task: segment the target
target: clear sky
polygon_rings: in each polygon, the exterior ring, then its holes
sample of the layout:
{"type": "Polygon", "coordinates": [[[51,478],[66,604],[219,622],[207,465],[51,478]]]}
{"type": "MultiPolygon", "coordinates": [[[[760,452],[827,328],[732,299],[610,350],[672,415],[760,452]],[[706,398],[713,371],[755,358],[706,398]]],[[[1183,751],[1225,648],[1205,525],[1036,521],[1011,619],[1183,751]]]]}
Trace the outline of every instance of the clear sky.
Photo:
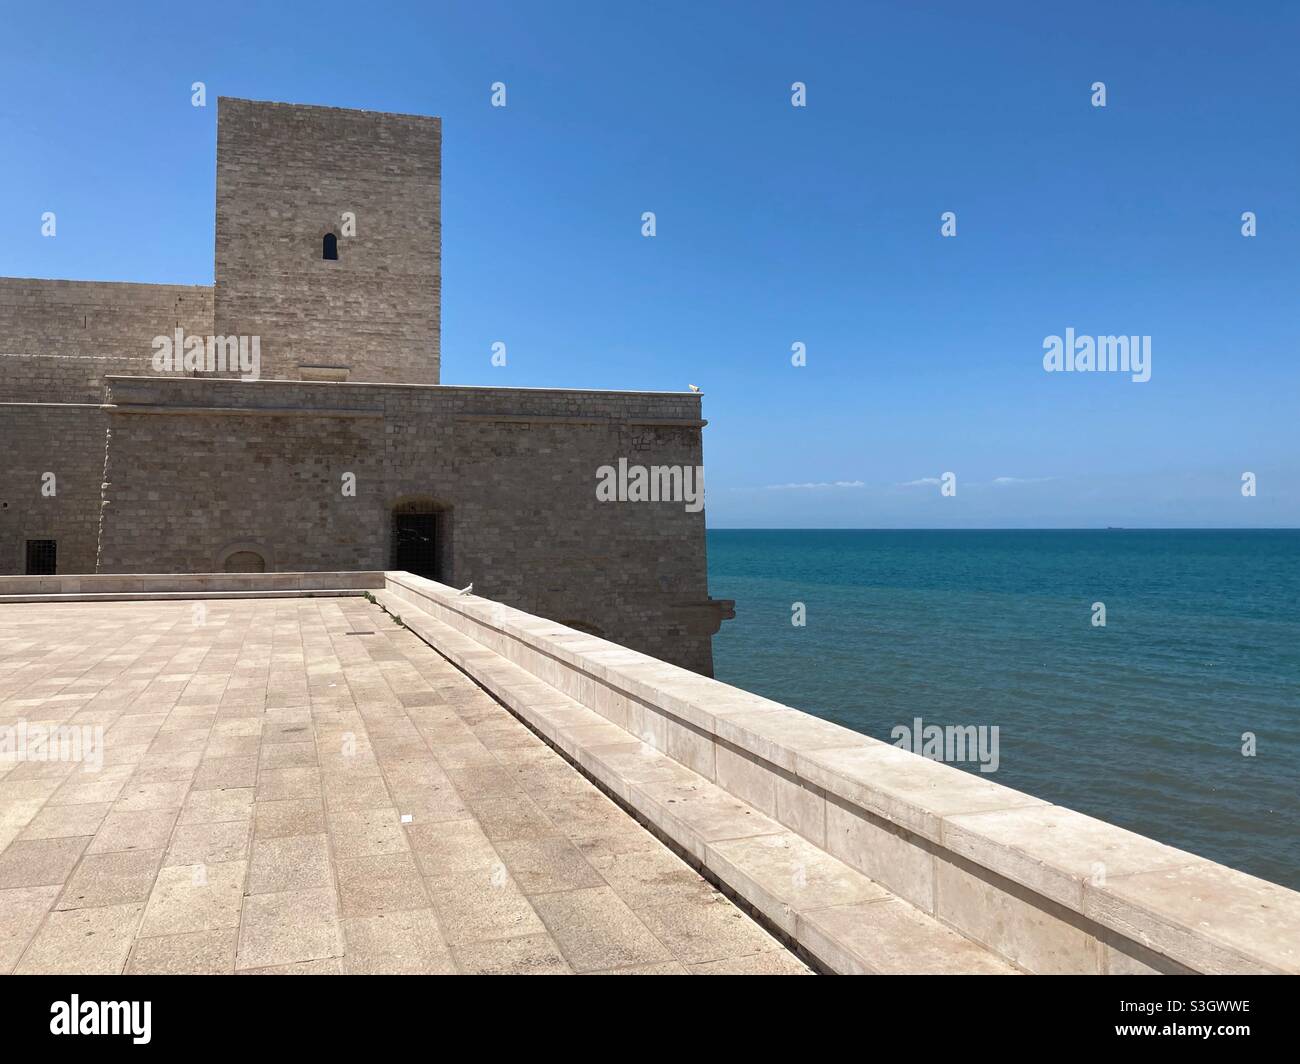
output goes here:
{"type": "Polygon", "coordinates": [[[0,275],[211,284],[217,94],[443,116],[443,381],[451,384],[704,390],[709,524],[720,527],[1300,526],[1300,5],[1293,3],[899,3],[533,2],[7,5],[0,59],[0,275]],[[1043,340],[1065,332],[1151,336],[1151,381],[1136,384],[1120,373],[1045,373],[1043,340]],[[210,106],[191,107],[190,83],[202,80],[210,106]],[[57,212],[57,237],[41,237],[40,214],[57,212]],[[942,212],[956,212],[957,236],[940,236],[942,212]],[[507,343],[507,367],[489,364],[493,342],[507,343]],[[507,84],[507,107],[489,105],[494,81],[507,84]],[[793,82],[807,84],[807,107],[790,106],[793,82]],[[656,212],[657,236],[641,236],[642,212],[656,212]],[[1256,213],[1258,236],[1241,236],[1243,211],[1256,213]],[[1257,474],[1257,496],[1241,495],[1242,472],[1257,474]],[[933,481],[948,471],[958,478],[951,498],[933,481]],[[806,344],[807,366],[790,365],[794,342],[806,344]],[[1095,81],[1106,83],[1106,107],[1091,106],[1095,81]]]}

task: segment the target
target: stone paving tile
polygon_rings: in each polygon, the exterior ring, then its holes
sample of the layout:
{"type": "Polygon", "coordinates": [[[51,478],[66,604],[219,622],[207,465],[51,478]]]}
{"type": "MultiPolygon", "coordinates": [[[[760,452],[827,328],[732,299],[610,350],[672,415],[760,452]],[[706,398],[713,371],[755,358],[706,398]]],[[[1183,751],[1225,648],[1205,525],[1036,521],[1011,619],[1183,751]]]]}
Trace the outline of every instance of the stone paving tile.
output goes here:
{"type": "Polygon", "coordinates": [[[25,887],[0,890],[0,975],[9,973],[36,932],[60,891],[60,886],[25,887]]]}
{"type": "Polygon", "coordinates": [[[535,798],[536,803],[553,823],[568,837],[576,839],[623,833],[639,833],[645,831],[632,817],[592,785],[574,793],[539,796],[535,798]]]}
{"type": "Polygon", "coordinates": [[[188,783],[171,781],[151,782],[139,782],[132,780],[126,786],[113,806],[113,812],[134,812],[156,810],[180,809],[189,790],[188,783]]]}
{"type": "Polygon", "coordinates": [[[0,889],[29,886],[45,886],[65,883],[89,842],[87,837],[17,840],[9,844],[0,856],[0,889]]]}
{"type": "Polygon", "coordinates": [[[13,779],[14,774],[25,766],[15,765],[4,782],[0,782],[0,816],[15,824],[24,825],[36,814],[52,794],[60,788],[59,779],[31,780],[13,779]]]}
{"type": "Polygon", "coordinates": [[[188,791],[201,760],[201,752],[196,750],[182,754],[168,753],[160,755],[148,755],[138,763],[125,791],[135,784],[175,783],[183,785],[188,791]]]}
{"type": "Polygon", "coordinates": [[[560,836],[560,831],[531,798],[517,792],[508,796],[475,798],[470,800],[470,808],[489,838],[494,841],[542,838],[560,836]]]}
{"type": "Polygon", "coordinates": [[[430,900],[413,855],[407,852],[343,859],[337,860],[337,874],[339,893],[344,916],[352,917],[429,907],[430,900]]]}
{"type": "Polygon", "coordinates": [[[497,851],[476,820],[467,819],[455,821],[430,823],[414,823],[406,827],[407,837],[421,871],[432,891],[449,889],[450,877],[462,872],[487,871],[504,866],[497,851]]]}
{"type": "Polygon", "coordinates": [[[269,744],[263,737],[259,763],[261,771],[280,769],[291,767],[315,767],[318,763],[316,744],[311,742],[269,744]]]}
{"type": "Polygon", "coordinates": [[[111,803],[119,797],[130,776],[130,768],[120,766],[116,768],[105,767],[94,773],[73,772],[46,803],[52,806],[111,803]]]}
{"type": "Polygon", "coordinates": [[[92,836],[109,813],[111,802],[65,805],[48,804],[33,818],[23,830],[19,839],[39,839],[92,836]]]}
{"type": "MultiPolygon", "coordinates": [[[[257,754],[249,754],[245,757],[205,757],[199,763],[199,769],[194,775],[194,791],[202,791],[212,787],[252,787],[257,781],[257,754]]],[[[296,797],[293,795],[282,795],[282,797],[296,797]]]]}
{"type": "Polygon", "coordinates": [[[260,741],[256,735],[234,735],[230,736],[215,736],[210,739],[204,754],[207,759],[240,759],[252,756],[259,757],[260,741]]]}
{"type": "Polygon", "coordinates": [[[328,821],[336,856],[341,859],[397,853],[410,849],[397,808],[389,806],[380,808],[339,810],[329,812],[328,821]]]}
{"type": "Polygon", "coordinates": [[[210,789],[191,790],[181,810],[178,823],[183,826],[227,822],[246,822],[252,816],[254,788],[215,787],[210,789]]]}
{"type": "Polygon", "coordinates": [[[143,902],[148,899],[163,856],[163,850],[134,850],[84,855],[69,879],[55,906],[56,910],[102,907],[133,902],[143,902]]]}
{"type": "Polygon", "coordinates": [[[588,972],[672,960],[672,954],[609,886],[538,895],[532,899],[538,913],[577,972],[588,972]]]}
{"type": "Polygon", "coordinates": [[[166,846],[169,840],[178,815],[176,809],[132,812],[110,812],[90,842],[88,852],[95,853],[134,849],[153,849],[166,846]]]}
{"type": "Polygon", "coordinates": [[[125,969],[127,974],[206,975],[228,974],[233,972],[237,934],[236,928],[137,939],[125,969]]]}
{"type": "Polygon", "coordinates": [[[153,972],[167,974],[481,973],[485,974],[803,972],[807,969],[525,726],[424,643],[361,598],[209,601],[206,625],[193,624],[192,602],[68,603],[0,607],[0,720],[104,727],[103,763],[0,762],[0,972],[153,972]]]}
{"type": "Polygon", "coordinates": [[[260,968],[343,956],[344,951],[335,893],[328,888],[306,890],[250,896],[244,907],[236,964],[237,969],[260,968]]]}
{"type": "Polygon", "coordinates": [[[441,880],[442,889],[434,889],[434,884],[429,884],[434,904],[447,941],[452,947],[471,943],[544,933],[546,929],[530,901],[510,878],[503,865],[498,864],[495,868],[446,874],[441,880]]]}
{"type": "Polygon", "coordinates": [[[647,831],[576,840],[576,846],[586,859],[632,908],[637,909],[674,902],[692,901],[699,897],[712,895],[714,889],[680,858],[665,847],[647,831]]]}
{"type": "Polygon", "coordinates": [[[259,839],[254,842],[246,889],[248,895],[330,887],[332,883],[328,839],[325,834],[259,839]]]}
{"type": "Polygon", "coordinates": [[[118,974],[123,971],[144,906],[141,902],[117,906],[51,912],[24,952],[14,974],[118,974]]]}
{"type": "Polygon", "coordinates": [[[256,800],[261,801],[284,800],[310,798],[320,798],[322,794],[321,773],[317,766],[303,766],[274,769],[264,769],[258,774],[256,784],[256,800]]]}
{"type": "Polygon", "coordinates": [[[462,799],[471,801],[476,799],[492,797],[514,797],[519,793],[511,775],[504,767],[499,764],[462,767],[447,767],[446,772],[451,783],[462,799]]]}
{"type": "Polygon", "coordinates": [[[699,964],[772,951],[784,951],[782,944],[760,928],[721,895],[716,893],[711,896],[700,896],[636,910],[636,914],[657,938],[666,945],[677,959],[687,964],[699,964]]]}
{"type": "Polygon", "coordinates": [[[784,950],[772,950],[743,957],[690,965],[686,968],[691,974],[710,975],[810,975],[815,973],[792,953],[784,950]]]}
{"type": "Polygon", "coordinates": [[[549,933],[467,944],[454,948],[453,952],[461,973],[468,974],[509,975],[552,975],[571,974],[572,970],[549,933]]]}
{"type": "Polygon", "coordinates": [[[506,866],[526,895],[606,885],[605,880],[586,860],[570,840],[560,837],[549,837],[537,839],[514,839],[497,843],[496,848],[506,866]]]}
{"type": "Polygon", "coordinates": [[[377,770],[371,775],[362,775],[355,773],[322,773],[321,782],[327,808],[332,811],[350,808],[375,808],[389,804],[391,800],[384,778],[377,770]]]}
{"type": "Polygon", "coordinates": [[[276,801],[254,803],[255,834],[262,839],[295,835],[318,834],[325,831],[324,806],[320,799],[287,799],[276,801]]]}
{"type": "Polygon", "coordinates": [[[664,975],[686,975],[691,974],[689,970],[678,962],[660,962],[662,963],[640,965],[610,970],[600,973],[607,975],[645,975],[649,976],[664,975]]]}
{"type": "Polygon", "coordinates": [[[337,957],[327,959],[302,962],[244,970],[236,969],[236,975],[306,975],[310,976],[343,974],[344,970],[342,958],[337,957]]]}
{"type": "Polygon", "coordinates": [[[208,865],[203,864],[166,866],[160,871],[149,897],[140,932],[142,936],[150,937],[233,927],[239,925],[242,893],[248,862],[235,861],[208,865]]]}
{"type": "Polygon", "coordinates": [[[456,974],[457,966],[441,934],[436,916],[432,908],[392,912],[365,917],[353,917],[342,920],[346,947],[344,967],[349,974],[456,974]]]}
{"type": "Polygon", "coordinates": [[[246,820],[203,824],[181,825],[176,827],[164,859],[164,865],[216,864],[247,859],[249,855],[251,831],[250,823],[246,820]]]}

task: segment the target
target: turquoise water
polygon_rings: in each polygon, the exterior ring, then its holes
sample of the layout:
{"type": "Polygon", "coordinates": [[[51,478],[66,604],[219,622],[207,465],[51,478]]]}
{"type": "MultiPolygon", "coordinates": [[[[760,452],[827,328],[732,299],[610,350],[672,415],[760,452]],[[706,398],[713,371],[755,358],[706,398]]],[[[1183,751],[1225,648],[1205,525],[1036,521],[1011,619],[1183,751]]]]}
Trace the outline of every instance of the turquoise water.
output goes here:
{"type": "Polygon", "coordinates": [[[892,728],[920,716],[926,724],[999,726],[999,767],[987,778],[1300,890],[1300,531],[992,531],[712,530],[708,533],[710,594],[737,602],[737,614],[713,640],[717,678],[889,742],[892,728]],[[792,603],[806,604],[807,627],[792,626],[792,603]],[[1242,756],[1244,731],[1256,735],[1257,756],[1242,756]],[[1106,605],[1106,627],[1092,626],[1094,602],[1106,605]]]}

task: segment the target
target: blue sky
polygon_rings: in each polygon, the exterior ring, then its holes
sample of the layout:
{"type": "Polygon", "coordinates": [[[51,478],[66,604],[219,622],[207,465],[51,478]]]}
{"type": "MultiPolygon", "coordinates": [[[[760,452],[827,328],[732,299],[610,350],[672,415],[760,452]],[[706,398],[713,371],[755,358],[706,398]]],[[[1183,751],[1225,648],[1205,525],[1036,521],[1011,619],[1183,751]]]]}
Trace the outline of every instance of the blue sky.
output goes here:
{"type": "Polygon", "coordinates": [[[1300,526],[1300,114],[1300,6],[1280,3],[909,4],[697,3],[136,4],[129,7],[47,4],[8,10],[0,57],[0,275],[211,284],[216,95],[433,114],[444,117],[443,381],[456,384],[705,390],[709,524],[720,527],[1300,526]],[[1042,342],[1065,331],[1152,336],[1152,378],[1043,372],[1042,342]],[[206,82],[211,106],[190,107],[190,83],[206,82]],[[58,238],[39,235],[43,210],[58,212],[58,238]],[[509,106],[491,108],[489,86],[505,81],[509,106]],[[957,213],[957,237],[940,237],[941,212],[957,213]],[[790,106],[792,82],[807,83],[807,108],[790,106]],[[641,237],[641,212],[656,212],[658,235],[641,237]],[[1258,236],[1240,235],[1242,211],[1258,215],[1258,236]],[[490,366],[491,344],[507,343],[508,366],[490,366]],[[1106,82],[1107,107],[1090,106],[1092,82],[1106,82]],[[1242,472],[1258,475],[1257,497],[1241,496],[1242,472]],[[807,344],[807,366],[789,365],[793,342],[807,344]],[[956,472],[955,497],[927,480],[956,472]]]}

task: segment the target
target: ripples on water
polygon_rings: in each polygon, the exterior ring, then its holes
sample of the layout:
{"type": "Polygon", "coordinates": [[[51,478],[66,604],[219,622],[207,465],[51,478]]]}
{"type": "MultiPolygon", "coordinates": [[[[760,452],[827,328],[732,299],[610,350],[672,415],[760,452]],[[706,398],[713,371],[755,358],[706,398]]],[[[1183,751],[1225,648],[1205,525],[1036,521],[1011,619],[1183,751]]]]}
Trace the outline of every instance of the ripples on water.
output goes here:
{"type": "Polygon", "coordinates": [[[999,725],[998,782],[1300,890],[1300,531],[711,531],[708,536],[711,595],[737,600],[737,614],[713,640],[717,678],[887,741],[896,724],[999,725]],[[793,602],[807,604],[807,627],[790,625],[793,602]],[[1242,732],[1257,735],[1258,756],[1242,757],[1242,732]],[[1092,627],[1092,603],[1105,602],[1107,627],[1092,627]]]}

